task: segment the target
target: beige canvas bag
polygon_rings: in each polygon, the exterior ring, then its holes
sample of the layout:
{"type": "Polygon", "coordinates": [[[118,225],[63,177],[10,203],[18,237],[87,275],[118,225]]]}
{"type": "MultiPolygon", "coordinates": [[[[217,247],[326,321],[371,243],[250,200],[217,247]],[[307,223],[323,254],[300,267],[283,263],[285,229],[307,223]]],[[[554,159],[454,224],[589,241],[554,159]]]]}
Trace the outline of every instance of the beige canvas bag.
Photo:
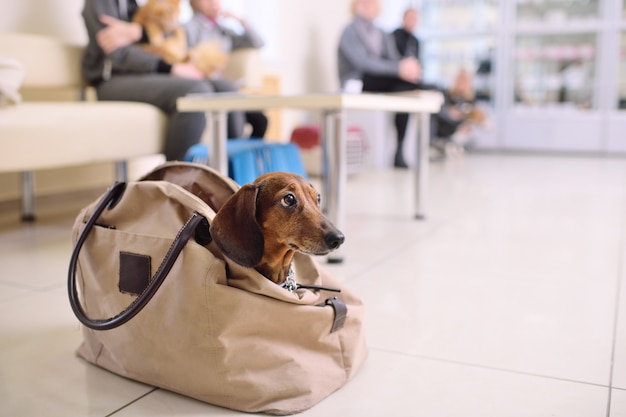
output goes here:
{"type": "Polygon", "coordinates": [[[73,230],[74,249],[68,279],[69,297],[75,314],[84,325],[84,340],[77,353],[88,361],[119,375],[224,407],[244,411],[284,415],[299,412],[309,408],[345,384],[360,368],[367,355],[362,325],[363,309],[362,302],[340,282],[332,277],[308,256],[299,254],[294,259],[296,279],[301,284],[337,288],[339,293],[322,290],[299,289],[291,292],[271,282],[253,269],[240,266],[223,256],[210,237],[210,222],[221,205],[239,186],[206,166],[187,163],[167,163],[139,181],[114,185],[102,198],[83,209],[76,219],[73,230]]]}

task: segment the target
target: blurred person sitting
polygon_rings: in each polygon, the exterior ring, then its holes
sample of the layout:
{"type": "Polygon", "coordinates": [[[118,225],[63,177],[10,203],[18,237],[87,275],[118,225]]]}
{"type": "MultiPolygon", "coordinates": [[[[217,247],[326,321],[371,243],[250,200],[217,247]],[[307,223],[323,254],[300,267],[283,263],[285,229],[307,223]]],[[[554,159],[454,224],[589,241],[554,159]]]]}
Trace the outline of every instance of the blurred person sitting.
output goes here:
{"type": "Polygon", "coordinates": [[[476,119],[476,121],[481,121],[480,116],[471,114],[475,107],[476,100],[472,82],[472,77],[469,71],[462,67],[458,72],[451,87],[447,91],[446,99],[449,105],[453,107],[458,116],[467,119],[476,119]]]}
{"type": "MultiPolygon", "coordinates": [[[[85,0],[82,13],[88,35],[88,44],[85,50],[81,66],[82,75],[88,84],[94,86],[99,100],[117,100],[142,102],[154,105],[168,115],[168,124],[165,143],[163,151],[167,160],[182,160],[188,148],[199,142],[206,125],[205,115],[201,112],[178,112],[176,102],[178,98],[190,94],[208,94],[225,91],[221,84],[205,79],[202,73],[190,62],[168,63],[159,55],[144,48],[151,42],[144,26],[132,20],[139,8],[136,0],[85,0]]],[[[244,115],[240,112],[228,112],[228,136],[239,137],[243,131],[244,115]]]]}
{"type": "Polygon", "coordinates": [[[444,91],[444,113],[455,120],[462,122],[454,128],[444,124],[438,130],[438,137],[443,140],[451,143],[459,149],[464,149],[471,141],[473,131],[475,127],[486,123],[486,117],[484,111],[476,106],[476,97],[473,86],[471,73],[462,67],[458,72],[450,88],[444,91]]]}
{"type": "MultiPolygon", "coordinates": [[[[190,5],[193,11],[193,17],[184,25],[187,38],[188,47],[191,48],[203,42],[215,42],[223,53],[229,54],[234,50],[240,48],[253,48],[258,49],[264,46],[264,42],[260,35],[242,18],[222,9],[220,0],[190,0],[190,5]],[[233,19],[241,25],[243,32],[240,34],[219,23],[220,18],[233,19]]],[[[254,111],[245,112],[245,120],[252,127],[251,138],[263,138],[266,132],[268,123],[267,117],[262,112],[254,111]]],[[[212,83],[220,85],[223,91],[237,91],[239,87],[217,74],[210,78],[212,83]]]]}
{"type": "Polygon", "coordinates": [[[395,29],[392,33],[398,50],[401,56],[406,57],[413,57],[419,60],[420,54],[420,42],[414,34],[419,22],[419,14],[417,10],[413,8],[407,8],[403,14],[401,27],[395,29]]]}
{"type": "MultiPolygon", "coordinates": [[[[378,16],[380,9],[380,2],[376,0],[352,0],[352,8],[353,20],[345,27],[341,35],[338,48],[338,71],[341,84],[344,88],[352,80],[360,80],[362,84],[362,91],[371,92],[396,92],[420,89],[421,69],[419,61],[414,57],[402,57],[396,48],[393,37],[385,32],[374,24],[374,19],[378,16]]],[[[402,148],[408,121],[408,113],[396,113],[394,122],[397,134],[397,145],[394,160],[394,167],[407,168],[402,148]]]]}
{"type": "MultiPolygon", "coordinates": [[[[459,75],[453,87],[455,91],[447,91],[440,87],[422,84],[422,88],[429,89],[435,89],[443,93],[445,101],[441,111],[432,117],[433,128],[434,136],[439,139],[450,140],[452,137],[462,125],[465,120],[463,112],[458,111],[451,101],[451,93],[458,95],[462,90],[467,91],[465,86],[461,84],[464,80],[459,75]]],[[[412,57],[419,60],[420,48],[420,43],[414,33],[419,23],[419,13],[416,8],[409,7],[403,14],[401,26],[392,32],[393,37],[400,56],[407,58],[412,57]]],[[[469,77],[468,73],[462,75],[469,77]]]]}

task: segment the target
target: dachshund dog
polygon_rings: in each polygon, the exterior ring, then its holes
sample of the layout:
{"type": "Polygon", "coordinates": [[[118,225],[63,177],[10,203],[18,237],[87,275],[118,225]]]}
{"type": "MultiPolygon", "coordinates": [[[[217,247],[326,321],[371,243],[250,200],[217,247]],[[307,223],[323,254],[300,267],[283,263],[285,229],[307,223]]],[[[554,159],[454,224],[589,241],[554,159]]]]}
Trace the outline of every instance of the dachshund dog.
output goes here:
{"type": "Polygon", "coordinates": [[[214,241],[223,254],[242,266],[253,267],[264,276],[278,284],[284,283],[290,271],[292,259],[296,251],[312,255],[325,255],[338,248],[344,241],[345,237],[320,211],[320,195],[303,177],[295,174],[280,172],[261,175],[251,184],[246,184],[230,197],[218,211],[211,224],[210,230],[214,241]]]}

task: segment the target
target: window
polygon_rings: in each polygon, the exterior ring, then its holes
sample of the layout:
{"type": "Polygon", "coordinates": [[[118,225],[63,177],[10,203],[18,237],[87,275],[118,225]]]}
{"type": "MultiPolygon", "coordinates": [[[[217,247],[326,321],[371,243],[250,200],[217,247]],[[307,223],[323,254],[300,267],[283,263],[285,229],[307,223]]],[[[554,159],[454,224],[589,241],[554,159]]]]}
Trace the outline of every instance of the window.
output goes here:
{"type": "Polygon", "coordinates": [[[558,35],[520,35],[517,39],[516,54],[516,90],[515,101],[523,104],[544,106],[549,105],[574,106],[580,108],[587,108],[591,107],[595,69],[595,56],[596,34],[560,34],[558,35]]]}

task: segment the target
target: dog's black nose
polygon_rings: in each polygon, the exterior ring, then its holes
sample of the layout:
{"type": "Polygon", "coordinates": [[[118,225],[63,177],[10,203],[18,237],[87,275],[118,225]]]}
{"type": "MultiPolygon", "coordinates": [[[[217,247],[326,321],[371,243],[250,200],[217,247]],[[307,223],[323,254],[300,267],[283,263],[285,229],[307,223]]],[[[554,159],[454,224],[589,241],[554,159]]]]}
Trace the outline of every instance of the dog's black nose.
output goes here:
{"type": "Polygon", "coordinates": [[[344,243],[345,238],[344,234],[339,231],[333,231],[324,235],[324,240],[328,248],[332,250],[339,248],[340,245],[344,243]]]}

